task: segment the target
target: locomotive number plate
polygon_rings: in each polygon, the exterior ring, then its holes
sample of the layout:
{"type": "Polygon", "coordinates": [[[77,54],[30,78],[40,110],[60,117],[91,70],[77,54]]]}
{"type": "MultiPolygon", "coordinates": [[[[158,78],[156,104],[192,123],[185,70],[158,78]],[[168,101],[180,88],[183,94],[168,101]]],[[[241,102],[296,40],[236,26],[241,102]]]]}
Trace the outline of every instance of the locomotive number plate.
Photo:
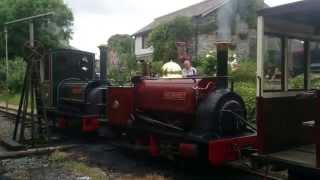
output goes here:
{"type": "Polygon", "coordinates": [[[174,92],[166,91],[168,92],[164,92],[163,97],[164,100],[179,101],[184,101],[186,100],[186,96],[187,96],[186,92],[174,92]]]}

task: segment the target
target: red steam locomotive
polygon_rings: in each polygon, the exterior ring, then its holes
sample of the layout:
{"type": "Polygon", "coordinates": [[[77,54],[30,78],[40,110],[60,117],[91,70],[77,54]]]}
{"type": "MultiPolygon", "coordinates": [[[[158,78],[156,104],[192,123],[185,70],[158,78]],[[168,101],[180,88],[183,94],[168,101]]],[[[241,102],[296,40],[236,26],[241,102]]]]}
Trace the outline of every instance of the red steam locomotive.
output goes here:
{"type": "Polygon", "coordinates": [[[109,87],[107,97],[108,101],[107,106],[108,125],[118,132],[125,133],[127,138],[137,146],[147,148],[152,156],[164,155],[165,156],[173,156],[177,155],[187,158],[202,158],[209,159],[212,164],[217,166],[226,161],[236,160],[241,150],[255,147],[256,137],[254,129],[250,129],[246,120],[246,109],[242,98],[228,87],[229,83],[227,75],[228,63],[228,43],[217,43],[218,67],[217,77],[208,77],[202,78],[196,77],[168,79],[154,79],[143,77],[137,77],[132,79],[133,87],[109,87]]]}

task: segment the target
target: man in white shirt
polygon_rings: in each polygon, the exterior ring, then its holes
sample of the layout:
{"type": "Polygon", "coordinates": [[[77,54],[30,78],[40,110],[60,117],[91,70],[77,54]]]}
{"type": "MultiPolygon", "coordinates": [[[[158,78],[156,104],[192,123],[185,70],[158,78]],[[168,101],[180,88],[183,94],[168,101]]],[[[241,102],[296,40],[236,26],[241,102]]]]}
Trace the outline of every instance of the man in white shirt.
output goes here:
{"type": "Polygon", "coordinates": [[[196,68],[192,67],[192,65],[190,61],[189,60],[185,60],[183,64],[184,68],[182,69],[182,73],[183,77],[190,77],[195,76],[197,75],[197,71],[196,68]]]}

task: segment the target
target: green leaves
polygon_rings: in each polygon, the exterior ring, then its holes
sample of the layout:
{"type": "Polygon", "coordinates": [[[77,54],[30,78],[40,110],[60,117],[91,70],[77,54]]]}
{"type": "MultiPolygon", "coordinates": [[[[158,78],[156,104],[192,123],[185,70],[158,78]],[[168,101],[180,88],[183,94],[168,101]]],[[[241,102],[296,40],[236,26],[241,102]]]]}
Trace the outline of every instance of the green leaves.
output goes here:
{"type": "Polygon", "coordinates": [[[202,75],[213,76],[216,72],[217,59],[215,54],[212,50],[205,55],[199,57],[198,60],[193,62],[193,66],[195,66],[197,68],[198,72],[198,74],[202,75]]]}
{"type": "Polygon", "coordinates": [[[153,29],[149,35],[149,41],[150,45],[152,45],[154,49],[153,58],[154,61],[159,61],[166,62],[170,60],[171,59],[176,59],[177,57],[177,53],[176,42],[190,42],[192,37],[193,37],[193,33],[194,29],[191,18],[185,17],[180,16],[169,22],[161,24],[154,29],[153,29]]]}
{"type": "Polygon", "coordinates": [[[113,85],[126,85],[130,82],[131,78],[131,77],[135,75],[137,71],[137,65],[136,61],[135,56],[133,53],[134,44],[134,40],[131,36],[126,34],[120,35],[121,34],[116,34],[109,38],[108,43],[108,47],[114,49],[117,54],[119,60],[118,64],[113,66],[109,66],[108,70],[108,74],[109,78],[112,82],[113,85]]]}
{"type": "MultiPolygon", "coordinates": [[[[26,63],[20,58],[15,58],[14,60],[10,60],[9,63],[9,70],[8,85],[9,93],[12,94],[18,93],[21,91],[23,84],[24,75],[26,67],[26,63]]],[[[5,76],[6,74],[6,65],[4,60],[1,60],[0,63],[0,90],[4,90],[6,86],[5,76]]]]}
{"type": "MultiPolygon", "coordinates": [[[[71,10],[65,5],[63,0],[1,0],[0,5],[0,22],[1,26],[6,22],[21,18],[27,17],[49,12],[55,12],[54,16],[35,21],[35,39],[40,41],[42,43],[48,48],[56,48],[67,47],[72,34],[73,15],[71,10]]],[[[28,23],[20,23],[8,26],[9,36],[9,54],[11,58],[17,56],[23,56],[23,46],[25,42],[29,40],[28,27],[28,23]]],[[[4,42],[1,41],[0,52],[4,52],[4,42]]]]}

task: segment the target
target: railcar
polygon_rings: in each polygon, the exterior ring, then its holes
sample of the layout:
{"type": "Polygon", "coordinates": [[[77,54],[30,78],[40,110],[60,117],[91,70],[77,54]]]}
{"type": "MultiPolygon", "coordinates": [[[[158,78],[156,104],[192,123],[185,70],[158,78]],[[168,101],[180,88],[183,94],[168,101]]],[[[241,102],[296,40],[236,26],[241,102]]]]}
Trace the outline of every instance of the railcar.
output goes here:
{"type": "Polygon", "coordinates": [[[257,49],[257,75],[258,79],[257,88],[257,101],[258,153],[253,156],[254,157],[274,165],[280,165],[288,169],[289,176],[299,179],[320,179],[320,167],[319,116],[320,112],[319,75],[317,69],[313,68],[318,61],[317,53],[320,47],[319,24],[320,12],[319,14],[320,2],[313,0],[306,0],[277,7],[262,10],[258,12],[257,36],[258,40],[257,49]]]}

